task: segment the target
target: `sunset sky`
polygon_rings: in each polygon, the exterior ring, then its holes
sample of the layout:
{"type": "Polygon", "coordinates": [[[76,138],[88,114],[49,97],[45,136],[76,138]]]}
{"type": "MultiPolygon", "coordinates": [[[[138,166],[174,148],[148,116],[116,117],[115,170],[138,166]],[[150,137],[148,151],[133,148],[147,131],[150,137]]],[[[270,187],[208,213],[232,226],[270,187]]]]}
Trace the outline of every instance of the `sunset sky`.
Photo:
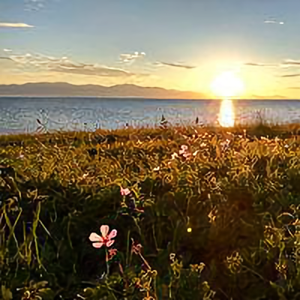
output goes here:
{"type": "Polygon", "coordinates": [[[196,91],[211,97],[210,84],[223,71],[232,71],[244,81],[245,87],[243,98],[266,97],[276,97],[281,96],[293,99],[300,99],[300,40],[299,36],[300,20],[300,0],[134,0],[0,0],[0,84],[19,84],[29,82],[67,82],[75,84],[90,84],[111,85],[129,83],[144,86],[155,86],[173,89],[196,91]]]}

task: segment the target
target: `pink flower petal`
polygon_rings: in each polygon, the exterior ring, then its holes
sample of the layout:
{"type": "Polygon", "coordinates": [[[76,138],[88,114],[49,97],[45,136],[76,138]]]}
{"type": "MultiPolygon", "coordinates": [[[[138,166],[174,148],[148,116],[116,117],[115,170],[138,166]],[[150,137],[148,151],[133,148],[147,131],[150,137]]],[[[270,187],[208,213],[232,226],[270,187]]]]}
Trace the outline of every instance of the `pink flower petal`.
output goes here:
{"type": "Polygon", "coordinates": [[[110,240],[106,243],[106,247],[109,247],[113,245],[115,241],[116,240],[110,240]]]}
{"type": "Polygon", "coordinates": [[[113,230],[109,233],[107,237],[108,239],[112,239],[112,238],[116,237],[117,233],[117,230],[115,229],[113,230]]]}
{"type": "Polygon", "coordinates": [[[100,236],[97,234],[93,232],[93,233],[90,234],[89,239],[91,242],[97,242],[102,240],[100,236]]]}
{"type": "Polygon", "coordinates": [[[103,225],[100,227],[100,231],[101,233],[103,238],[106,237],[109,231],[109,226],[107,225],[103,225]]]}
{"type": "Polygon", "coordinates": [[[120,192],[122,196],[126,196],[130,194],[131,193],[129,189],[128,188],[122,189],[124,188],[120,188],[120,192]]]}
{"type": "Polygon", "coordinates": [[[124,189],[122,187],[121,191],[121,195],[126,196],[130,194],[131,193],[129,189],[128,188],[124,189]]]}
{"type": "Polygon", "coordinates": [[[93,247],[97,248],[101,248],[103,245],[103,243],[93,243],[93,245],[92,243],[93,247]]]}

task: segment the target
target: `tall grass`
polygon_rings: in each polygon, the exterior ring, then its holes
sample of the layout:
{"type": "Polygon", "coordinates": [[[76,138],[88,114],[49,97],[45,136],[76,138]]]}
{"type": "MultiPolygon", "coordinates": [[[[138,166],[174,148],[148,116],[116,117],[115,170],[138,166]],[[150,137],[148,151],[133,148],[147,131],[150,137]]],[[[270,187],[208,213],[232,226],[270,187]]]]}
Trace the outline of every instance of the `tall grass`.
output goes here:
{"type": "Polygon", "coordinates": [[[299,241],[300,174],[298,125],[280,126],[253,126],[236,127],[232,129],[194,126],[119,129],[115,131],[98,130],[94,132],[60,132],[49,134],[0,136],[0,282],[2,299],[230,299],[299,299],[299,241]],[[92,232],[99,233],[101,224],[117,230],[114,245],[95,249],[88,237],[92,232]]]}

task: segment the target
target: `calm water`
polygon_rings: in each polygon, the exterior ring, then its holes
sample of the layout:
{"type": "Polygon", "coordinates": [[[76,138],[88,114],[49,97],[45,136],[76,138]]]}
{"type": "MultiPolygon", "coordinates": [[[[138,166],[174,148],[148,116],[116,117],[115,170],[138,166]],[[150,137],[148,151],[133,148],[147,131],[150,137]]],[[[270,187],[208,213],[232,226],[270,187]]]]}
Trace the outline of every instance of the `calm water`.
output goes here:
{"type": "MultiPolygon", "coordinates": [[[[158,124],[163,114],[168,121],[173,124],[185,124],[195,122],[196,117],[199,117],[199,122],[212,124],[216,123],[220,109],[221,101],[215,100],[166,100],[144,99],[135,99],[125,98],[121,99],[105,98],[34,98],[0,97],[0,133],[33,132],[38,128],[37,118],[42,122],[47,130],[77,130],[81,129],[92,130],[98,127],[112,129],[124,127],[126,123],[133,126],[153,125],[158,124]]],[[[233,100],[236,123],[254,122],[258,116],[258,112],[268,122],[282,123],[295,122],[300,122],[300,100],[233,100]]]]}

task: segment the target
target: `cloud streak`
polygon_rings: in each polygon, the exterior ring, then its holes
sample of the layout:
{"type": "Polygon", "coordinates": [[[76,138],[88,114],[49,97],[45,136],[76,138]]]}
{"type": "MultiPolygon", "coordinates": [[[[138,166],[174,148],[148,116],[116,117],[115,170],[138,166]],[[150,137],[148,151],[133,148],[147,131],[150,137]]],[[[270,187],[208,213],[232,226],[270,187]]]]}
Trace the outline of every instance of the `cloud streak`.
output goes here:
{"type": "Polygon", "coordinates": [[[281,64],[281,66],[286,67],[291,67],[295,66],[295,67],[299,66],[300,68],[300,60],[296,60],[288,59],[284,61],[281,64]]]}
{"type": "Polygon", "coordinates": [[[279,63],[275,64],[276,63],[271,64],[256,62],[250,62],[244,63],[244,66],[255,67],[280,67],[284,68],[293,67],[300,67],[300,60],[287,59],[279,63]]]}
{"type": "Polygon", "coordinates": [[[275,67],[279,65],[275,64],[269,64],[254,62],[247,62],[249,63],[244,63],[245,66],[261,67],[275,67]]]}
{"type": "Polygon", "coordinates": [[[272,20],[265,20],[264,23],[267,24],[274,24],[283,25],[286,23],[282,21],[272,20]]]}
{"type": "Polygon", "coordinates": [[[177,68],[192,69],[196,68],[196,66],[187,65],[179,63],[172,63],[164,62],[158,61],[160,62],[156,62],[155,65],[164,66],[175,67],[177,68]]]}
{"type": "Polygon", "coordinates": [[[291,74],[281,75],[280,77],[284,78],[288,78],[299,77],[300,75],[300,73],[294,73],[296,74],[291,74]]]}
{"type": "Polygon", "coordinates": [[[0,21],[0,28],[32,28],[35,26],[31,25],[24,23],[1,23],[0,21]]]}
{"type": "Polygon", "coordinates": [[[40,54],[34,54],[29,53],[21,55],[10,55],[4,59],[9,59],[21,66],[31,69],[38,70],[54,72],[74,74],[81,75],[98,76],[105,77],[127,77],[135,75],[140,75],[129,72],[123,69],[110,67],[98,64],[94,64],[80,63],[72,61],[67,57],[63,57],[59,58],[54,57],[40,54]]]}

